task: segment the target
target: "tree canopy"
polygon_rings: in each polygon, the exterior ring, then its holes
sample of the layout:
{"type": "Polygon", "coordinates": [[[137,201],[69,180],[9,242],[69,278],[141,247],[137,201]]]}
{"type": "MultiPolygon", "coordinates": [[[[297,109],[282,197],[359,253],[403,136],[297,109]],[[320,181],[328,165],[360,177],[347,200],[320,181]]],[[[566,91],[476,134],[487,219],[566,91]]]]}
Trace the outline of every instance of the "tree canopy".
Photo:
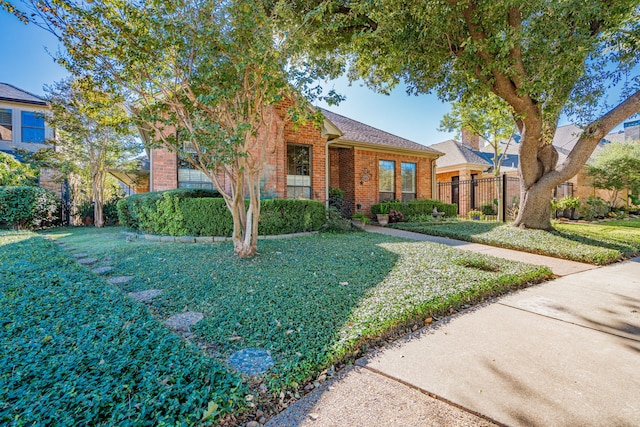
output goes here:
{"type": "Polygon", "coordinates": [[[505,101],[516,115],[516,124],[522,137],[520,145],[521,206],[516,224],[524,227],[551,228],[548,198],[552,187],[575,176],[602,138],[617,125],[640,109],[640,83],[637,49],[640,42],[640,9],[636,0],[603,0],[586,2],[575,0],[533,0],[524,2],[511,0],[423,0],[416,1],[386,0],[317,1],[308,0],[296,3],[303,20],[312,20],[317,30],[309,40],[311,53],[323,59],[328,57],[349,71],[352,78],[363,78],[371,88],[384,92],[404,80],[410,94],[436,92],[442,100],[450,101],[493,93],[505,101]],[[561,113],[567,113],[581,120],[585,130],[573,150],[561,165],[557,165],[558,154],[551,144],[561,113]],[[605,101],[612,84],[622,88],[621,96],[613,108],[605,101]]]}
{"type": "Polygon", "coordinates": [[[615,204],[620,192],[626,189],[635,194],[640,194],[640,141],[632,141],[628,142],[616,142],[605,145],[601,150],[597,151],[592,162],[588,163],[588,174],[593,178],[593,187],[612,191],[610,203],[615,204]]]}

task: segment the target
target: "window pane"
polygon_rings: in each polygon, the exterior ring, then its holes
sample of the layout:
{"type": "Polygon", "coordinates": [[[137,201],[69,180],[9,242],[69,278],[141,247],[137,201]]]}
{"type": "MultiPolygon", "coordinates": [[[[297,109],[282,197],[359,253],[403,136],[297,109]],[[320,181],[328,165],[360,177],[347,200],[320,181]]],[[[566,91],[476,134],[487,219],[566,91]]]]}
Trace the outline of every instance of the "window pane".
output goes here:
{"type": "Polygon", "coordinates": [[[287,198],[294,199],[311,199],[311,147],[303,145],[287,144],[287,198]]]}
{"type": "Polygon", "coordinates": [[[393,193],[395,190],[395,162],[391,161],[381,160],[379,163],[379,192],[389,192],[393,193]]]}
{"type": "Polygon", "coordinates": [[[44,115],[41,113],[27,112],[23,111],[21,115],[22,123],[22,142],[32,142],[41,143],[45,141],[44,122],[44,115]]]}
{"type": "Polygon", "coordinates": [[[416,163],[401,163],[402,175],[402,193],[416,193],[415,187],[416,177],[416,163]]]}
{"type": "Polygon", "coordinates": [[[12,111],[9,109],[0,109],[0,140],[10,141],[13,140],[12,121],[12,111]]]}

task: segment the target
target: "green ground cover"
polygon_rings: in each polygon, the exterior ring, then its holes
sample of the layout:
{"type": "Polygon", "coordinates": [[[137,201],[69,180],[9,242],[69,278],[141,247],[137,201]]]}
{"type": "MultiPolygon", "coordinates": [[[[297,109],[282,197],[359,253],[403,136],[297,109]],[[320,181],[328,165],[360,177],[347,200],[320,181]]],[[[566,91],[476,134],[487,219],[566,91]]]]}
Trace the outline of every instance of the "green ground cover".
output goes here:
{"type": "Polygon", "coordinates": [[[196,347],[185,342],[155,319],[143,305],[134,302],[117,289],[77,263],[54,244],[29,232],[0,232],[0,361],[0,425],[191,425],[199,423],[208,409],[213,409],[205,421],[214,421],[224,414],[235,410],[243,403],[245,388],[239,376],[214,359],[207,357],[196,347]]]}
{"type": "Polygon", "coordinates": [[[249,405],[242,397],[250,383],[247,379],[238,389],[237,374],[224,363],[233,352],[247,348],[269,349],[276,363],[261,379],[274,397],[282,390],[298,387],[332,365],[352,357],[372,342],[435,314],[551,276],[549,269],[475,254],[425,242],[412,242],[371,233],[323,234],[303,238],[260,241],[259,254],[251,260],[234,257],[231,243],[195,244],[165,243],[134,239],[128,243],[120,228],[55,229],[44,233],[101,260],[97,265],[113,265],[113,275],[132,275],[136,277],[119,288],[106,283],[52,243],[28,233],[1,233],[0,259],[3,263],[0,312],[3,334],[10,338],[0,351],[0,419],[10,423],[18,413],[22,424],[64,413],[67,418],[81,424],[142,424],[141,420],[196,424],[211,401],[219,406],[216,415],[249,405]],[[208,353],[182,339],[152,317],[161,320],[185,310],[204,312],[205,318],[193,328],[197,343],[207,342],[208,353]],[[163,293],[148,306],[132,301],[123,292],[163,288],[163,293]]]}
{"type": "Polygon", "coordinates": [[[640,253],[640,219],[633,219],[594,224],[574,223],[556,223],[554,233],[537,230],[524,230],[495,222],[473,221],[461,221],[456,223],[437,225],[426,223],[404,223],[394,224],[393,227],[410,231],[446,237],[518,250],[599,265],[607,264],[640,253]]]}

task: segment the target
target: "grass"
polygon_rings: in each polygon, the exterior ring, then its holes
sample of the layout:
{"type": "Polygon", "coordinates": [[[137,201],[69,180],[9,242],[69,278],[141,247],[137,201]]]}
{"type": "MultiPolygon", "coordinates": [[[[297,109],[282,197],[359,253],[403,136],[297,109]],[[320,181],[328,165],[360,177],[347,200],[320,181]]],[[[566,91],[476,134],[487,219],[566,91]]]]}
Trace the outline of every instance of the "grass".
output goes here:
{"type": "Polygon", "coordinates": [[[452,238],[506,248],[599,265],[608,264],[640,253],[640,219],[632,219],[595,224],[567,223],[555,223],[556,231],[550,232],[538,230],[525,230],[494,222],[464,221],[454,224],[434,225],[426,223],[402,223],[392,225],[396,228],[422,233],[452,238]]]}
{"type": "MultiPolygon", "coordinates": [[[[371,233],[324,234],[294,239],[260,241],[258,255],[252,259],[240,259],[232,255],[232,245],[228,243],[200,244],[162,243],[134,239],[127,243],[119,228],[54,229],[46,234],[114,266],[117,275],[134,275],[134,279],[121,287],[122,292],[156,288],[164,291],[148,308],[159,319],[187,310],[204,312],[205,317],[194,329],[197,339],[208,343],[209,357],[200,355],[212,364],[221,364],[235,351],[246,348],[265,348],[271,351],[276,364],[261,379],[275,397],[281,390],[298,388],[332,365],[350,358],[373,342],[429,317],[501,292],[552,277],[549,269],[465,252],[427,242],[412,242],[371,233]]],[[[86,271],[95,285],[116,296],[107,302],[116,311],[133,307],[147,320],[143,305],[132,302],[86,271]]],[[[81,270],[68,255],[44,241],[63,264],[81,270]]],[[[97,312],[90,297],[85,302],[84,315],[97,312]]],[[[31,314],[27,310],[21,316],[25,323],[33,322],[31,314]]],[[[30,291],[41,294],[38,288],[47,286],[46,278],[30,291]]],[[[145,324],[134,324],[136,330],[147,328],[145,324]]],[[[103,328],[120,327],[115,324],[105,324],[103,328]]],[[[176,338],[175,345],[186,345],[176,338]]],[[[163,334],[172,334],[161,327],[163,334]]],[[[57,269],[47,263],[52,272],[57,269]]],[[[228,371],[229,379],[235,373],[228,371]]],[[[60,398],[53,393],[51,399],[60,398]]]]}
{"type": "Polygon", "coordinates": [[[54,244],[27,232],[0,232],[0,329],[2,336],[0,353],[0,425],[189,425],[215,420],[239,408],[246,389],[239,376],[217,361],[202,354],[196,347],[187,344],[157,321],[143,306],[137,304],[74,261],[54,244]],[[203,415],[207,409],[214,409],[205,421],[203,415]]]}

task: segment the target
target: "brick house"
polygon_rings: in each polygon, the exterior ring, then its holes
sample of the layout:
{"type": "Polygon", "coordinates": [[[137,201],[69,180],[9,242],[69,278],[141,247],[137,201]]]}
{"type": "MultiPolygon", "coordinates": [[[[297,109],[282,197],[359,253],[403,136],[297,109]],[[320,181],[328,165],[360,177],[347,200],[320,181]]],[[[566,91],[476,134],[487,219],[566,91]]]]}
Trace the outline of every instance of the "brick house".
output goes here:
{"type": "MultiPolygon", "coordinates": [[[[330,188],[340,188],[344,194],[344,201],[350,205],[350,212],[362,212],[369,215],[371,205],[387,199],[407,200],[433,198],[435,179],[435,160],[443,154],[430,148],[364,124],[332,112],[322,109],[325,118],[321,129],[312,124],[306,124],[295,129],[291,123],[280,123],[284,127],[283,132],[274,133],[275,152],[267,160],[261,183],[263,197],[294,198],[311,199],[326,202],[330,188]]],[[[150,149],[150,192],[180,188],[213,188],[212,184],[203,173],[193,168],[168,149],[150,149]]]]}
{"type": "MultiPolygon", "coordinates": [[[[494,183],[488,181],[494,177],[492,158],[494,149],[490,146],[480,146],[480,140],[478,136],[463,131],[461,141],[449,140],[430,146],[445,154],[437,160],[436,171],[436,197],[441,201],[459,204],[459,214],[464,216],[469,210],[480,208],[483,204],[490,203],[495,198],[494,183]]],[[[591,179],[587,174],[587,168],[583,167],[577,175],[555,189],[553,197],[560,198],[566,195],[580,198],[583,202],[591,196],[599,196],[609,201],[610,195],[608,191],[593,188],[591,179]]],[[[508,177],[508,196],[507,203],[513,203],[513,197],[519,198],[518,166],[519,158],[519,145],[517,139],[507,146],[501,143],[501,151],[506,151],[507,155],[501,167],[501,172],[508,177]]],[[[552,142],[558,153],[558,164],[564,161],[578,140],[582,130],[576,125],[558,126],[552,142]]],[[[640,121],[624,123],[624,131],[609,134],[596,148],[596,152],[608,143],[616,141],[628,141],[640,139],[640,121]]]]}

